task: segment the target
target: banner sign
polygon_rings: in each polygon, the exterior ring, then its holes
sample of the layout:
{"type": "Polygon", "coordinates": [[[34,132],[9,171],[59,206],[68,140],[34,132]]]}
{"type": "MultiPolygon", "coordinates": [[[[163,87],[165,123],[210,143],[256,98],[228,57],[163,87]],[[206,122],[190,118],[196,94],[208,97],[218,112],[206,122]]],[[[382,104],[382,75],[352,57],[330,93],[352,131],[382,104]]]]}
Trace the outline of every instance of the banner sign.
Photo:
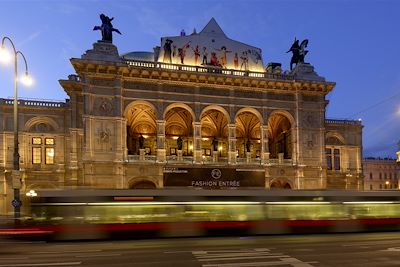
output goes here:
{"type": "Polygon", "coordinates": [[[256,187],[265,187],[265,170],[261,169],[219,168],[186,168],[164,167],[164,187],[189,187],[209,189],[235,188],[256,187]]]}

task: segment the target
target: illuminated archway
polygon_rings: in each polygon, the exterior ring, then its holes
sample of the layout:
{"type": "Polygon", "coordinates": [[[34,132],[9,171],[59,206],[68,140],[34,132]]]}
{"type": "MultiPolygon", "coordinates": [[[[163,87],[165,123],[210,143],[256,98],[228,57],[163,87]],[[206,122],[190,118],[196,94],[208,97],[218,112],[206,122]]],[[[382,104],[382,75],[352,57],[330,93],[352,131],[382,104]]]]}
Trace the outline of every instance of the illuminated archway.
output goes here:
{"type": "Polygon", "coordinates": [[[183,106],[178,104],[176,105],[172,104],[167,110],[164,114],[166,143],[167,143],[166,151],[167,155],[176,155],[179,148],[184,156],[193,155],[193,127],[194,113],[188,106],[184,105],[183,106]],[[181,142],[182,147],[180,148],[178,142],[179,144],[178,137],[181,142]]]}
{"type": "Polygon", "coordinates": [[[228,149],[228,129],[229,115],[226,110],[221,107],[213,105],[206,108],[202,111],[200,119],[201,125],[201,131],[203,154],[205,156],[211,156],[213,150],[215,150],[214,147],[218,150],[220,156],[226,156],[228,149]]]}
{"type": "Polygon", "coordinates": [[[236,140],[237,156],[244,158],[246,157],[247,152],[250,152],[252,158],[256,157],[260,157],[261,153],[261,126],[262,118],[260,114],[254,109],[247,108],[245,109],[241,109],[237,114],[235,119],[236,131],[236,140]]]}
{"type": "Polygon", "coordinates": [[[140,146],[139,141],[140,136],[143,136],[144,140],[144,144],[143,145],[146,150],[146,154],[155,154],[156,148],[157,129],[156,120],[156,111],[153,105],[145,101],[136,101],[128,105],[128,106],[124,113],[125,117],[127,120],[127,142],[128,154],[139,154],[139,150],[140,146]]]}
{"type": "Polygon", "coordinates": [[[286,113],[280,112],[275,112],[271,114],[268,120],[268,142],[269,146],[270,158],[278,158],[278,154],[282,154],[285,159],[291,159],[293,154],[292,135],[292,128],[291,117],[288,118],[286,113]]]}

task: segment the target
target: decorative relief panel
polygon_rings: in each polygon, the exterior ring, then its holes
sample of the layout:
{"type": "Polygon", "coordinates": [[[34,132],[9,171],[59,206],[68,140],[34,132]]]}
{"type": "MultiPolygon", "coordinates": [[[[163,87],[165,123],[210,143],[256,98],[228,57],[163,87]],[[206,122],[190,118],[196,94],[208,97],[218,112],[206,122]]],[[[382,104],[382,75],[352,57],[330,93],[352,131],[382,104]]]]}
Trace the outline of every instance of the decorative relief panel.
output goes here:
{"type": "Polygon", "coordinates": [[[308,128],[316,128],[320,127],[320,122],[319,113],[309,111],[311,112],[304,112],[302,116],[302,126],[308,128]]]}
{"type": "Polygon", "coordinates": [[[99,122],[95,122],[95,137],[96,143],[95,141],[94,147],[95,151],[98,151],[109,152],[113,150],[113,143],[114,143],[112,138],[114,130],[114,128],[112,122],[98,121],[99,122]]]}
{"type": "Polygon", "coordinates": [[[113,104],[112,99],[102,98],[96,98],[94,105],[93,113],[94,115],[107,116],[113,116],[114,114],[114,108],[113,104]]]}

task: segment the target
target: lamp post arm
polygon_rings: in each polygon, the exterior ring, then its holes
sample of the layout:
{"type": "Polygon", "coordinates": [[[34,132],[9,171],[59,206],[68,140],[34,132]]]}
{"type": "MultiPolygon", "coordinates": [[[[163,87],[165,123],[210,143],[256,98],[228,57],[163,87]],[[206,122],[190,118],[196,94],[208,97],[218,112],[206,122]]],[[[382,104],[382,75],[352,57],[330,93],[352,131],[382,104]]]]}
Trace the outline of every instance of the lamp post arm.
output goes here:
{"type": "Polygon", "coordinates": [[[22,57],[24,61],[25,65],[25,74],[28,75],[28,66],[27,61],[24,55],[21,51],[17,51],[16,54],[16,55],[20,54],[22,57]]]}
{"type": "Polygon", "coordinates": [[[14,44],[10,38],[6,36],[4,38],[3,36],[2,43],[2,47],[4,47],[5,40],[8,40],[11,44],[13,48],[15,56],[17,53],[17,51],[14,44]]]}

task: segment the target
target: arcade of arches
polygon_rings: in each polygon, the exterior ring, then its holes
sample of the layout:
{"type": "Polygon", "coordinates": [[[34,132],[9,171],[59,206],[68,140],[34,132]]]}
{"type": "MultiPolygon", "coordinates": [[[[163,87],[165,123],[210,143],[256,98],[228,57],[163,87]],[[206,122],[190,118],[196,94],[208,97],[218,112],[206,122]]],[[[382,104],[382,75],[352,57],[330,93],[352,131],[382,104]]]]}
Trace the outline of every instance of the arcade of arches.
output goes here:
{"type": "Polygon", "coordinates": [[[128,106],[126,113],[127,145],[128,155],[139,155],[141,135],[144,139],[142,145],[146,155],[157,156],[157,149],[165,149],[166,156],[170,158],[177,155],[178,149],[178,138],[182,138],[182,156],[187,157],[193,157],[195,150],[199,150],[203,159],[217,153],[220,158],[227,158],[230,151],[235,153],[237,158],[244,158],[249,157],[255,159],[261,158],[263,153],[268,153],[270,159],[276,159],[280,156],[285,159],[292,159],[293,153],[292,142],[293,134],[290,119],[283,113],[275,112],[269,117],[266,127],[262,124],[263,118],[256,110],[249,109],[239,110],[234,119],[234,124],[230,124],[229,114],[222,108],[218,106],[211,106],[204,108],[199,117],[199,122],[190,107],[177,104],[172,105],[164,113],[162,120],[157,120],[156,108],[150,103],[142,102],[128,106]],[[265,148],[264,150],[262,137],[263,127],[265,132],[264,137],[265,148]]]}

